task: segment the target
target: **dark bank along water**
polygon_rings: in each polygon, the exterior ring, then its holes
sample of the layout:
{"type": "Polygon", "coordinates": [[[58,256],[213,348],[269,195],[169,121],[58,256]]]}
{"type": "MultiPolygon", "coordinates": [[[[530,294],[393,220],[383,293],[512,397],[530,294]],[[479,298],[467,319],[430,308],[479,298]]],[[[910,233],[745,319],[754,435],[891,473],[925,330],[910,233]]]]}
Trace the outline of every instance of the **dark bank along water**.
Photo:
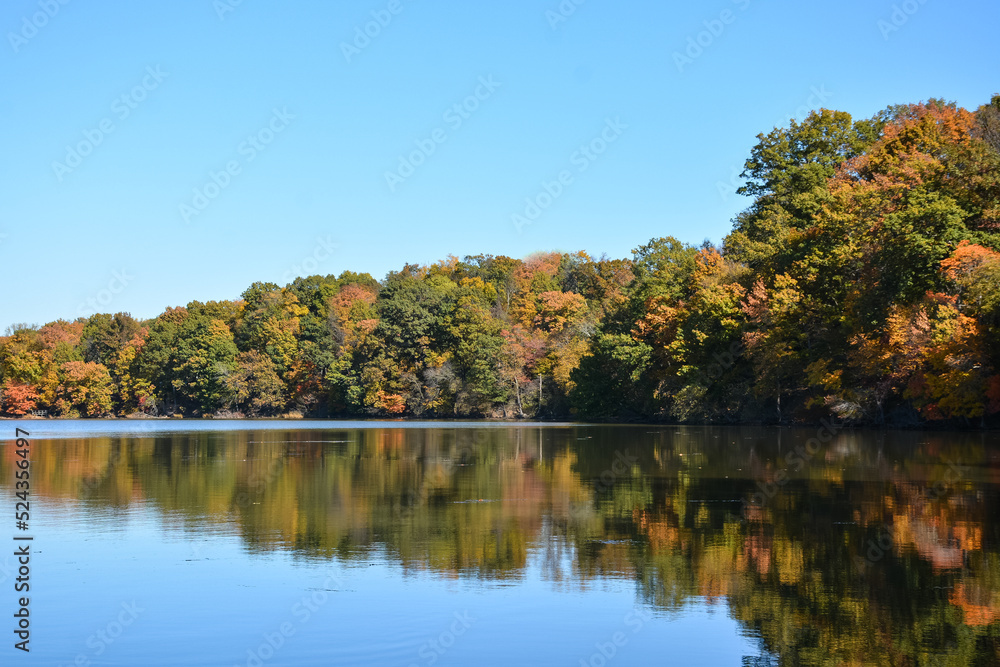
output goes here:
{"type": "MultiPolygon", "coordinates": [[[[0,559],[5,664],[84,665],[600,665],[1000,664],[1000,534],[998,516],[1000,437],[994,433],[905,433],[689,427],[309,422],[36,422],[17,423],[32,432],[31,656],[13,649],[16,561],[11,548],[0,559]]],[[[8,544],[14,531],[14,422],[6,422],[10,433],[0,457],[0,483],[8,544]]]]}

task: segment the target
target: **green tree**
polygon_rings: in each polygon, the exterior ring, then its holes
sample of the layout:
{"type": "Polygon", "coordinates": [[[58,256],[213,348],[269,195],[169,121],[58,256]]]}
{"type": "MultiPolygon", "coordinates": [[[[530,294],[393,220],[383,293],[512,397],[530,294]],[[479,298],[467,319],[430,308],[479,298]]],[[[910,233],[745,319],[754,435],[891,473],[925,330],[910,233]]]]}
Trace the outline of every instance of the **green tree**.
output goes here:
{"type": "Polygon", "coordinates": [[[592,343],[590,353],[582,358],[579,367],[571,374],[576,387],[571,394],[571,403],[580,415],[590,420],[609,420],[648,418],[652,412],[650,405],[653,389],[646,376],[652,350],[648,344],[634,340],[630,335],[598,333],[592,343]]]}
{"type": "Polygon", "coordinates": [[[788,128],[776,128],[766,134],[760,134],[741,175],[747,182],[736,191],[740,194],[756,197],[754,203],[736,218],[733,231],[725,238],[724,246],[731,259],[747,263],[752,267],[769,271],[773,275],[787,268],[787,246],[793,234],[811,226],[812,216],[822,209],[828,197],[828,182],[844,162],[859,155],[880,136],[888,115],[882,112],[869,120],[853,122],[849,113],[824,109],[812,112],[800,123],[792,120],[788,128]]]}
{"type": "Polygon", "coordinates": [[[232,405],[233,398],[232,385],[229,378],[236,368],[236,357],[238,352],[232,333],[223,321],[199,316],[189,316],[183,322],[177,336],[173,385],[186,404],[198,414],[207,415],[232,405]]]}
{"type": "Polygon", "coordinates": [[[185,402],[183,394],[178,394],[178,389],[181,385],[176,370],[180,364],[177,354],[180,334],[183,326],[190,314],[185,308],[169,308],[153,320],[147,323],[148,336],[137,361],[137,375],[152,386],[152,393],[148,401],[150,409],[156,411],[162,410],[172,414],[185,402]]]}
{"type": "Polygon", "coordinates": [[[114,388],[112,379],[106,367],[99,363],[72,361],[61,364],[60,371],[61,380],[55,408],[64,416],[104,417],[112,413],[114,388]]]}
{"type": "Polygon", "coordinates": [[[238,354],[235,359],[235,367],[227,378],[229,392],[237,408],[251,417],[279,415],[284,409],[286,404],[285,389],[274,364],[269,357],[256,351],[249,351],[238,354]]]}

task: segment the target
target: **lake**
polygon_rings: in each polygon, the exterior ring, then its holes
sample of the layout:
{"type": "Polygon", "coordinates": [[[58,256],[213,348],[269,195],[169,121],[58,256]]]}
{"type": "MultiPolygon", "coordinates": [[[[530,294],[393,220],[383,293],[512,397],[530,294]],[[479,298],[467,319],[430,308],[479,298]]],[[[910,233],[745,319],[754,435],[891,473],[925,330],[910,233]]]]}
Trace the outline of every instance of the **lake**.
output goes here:
{"type": "Polygon", "coordinates": [[[735,665],[1000,665],[1000,433],[852,431],[831,424],[819,429],[551,424],[289,421],[7,421],[0,467],[3,541],[30,535],[30,655],[15,649],[18,563],[12,545],[0,557],[3,664],[169,666],[385,665],[735,665]],[[15,425],[31,432],[30,529],[17,532],[14,522],[15,425]]]}

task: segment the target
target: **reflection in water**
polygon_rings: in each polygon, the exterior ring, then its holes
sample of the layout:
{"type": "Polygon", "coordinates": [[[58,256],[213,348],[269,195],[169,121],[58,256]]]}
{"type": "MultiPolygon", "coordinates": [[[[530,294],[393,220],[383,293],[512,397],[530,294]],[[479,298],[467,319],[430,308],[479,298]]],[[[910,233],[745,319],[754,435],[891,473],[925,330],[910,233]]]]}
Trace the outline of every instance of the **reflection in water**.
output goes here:
{"type": "MultiPolygon", "coordinates": [[[[1000,522],[997,517],[1000,450],[997,435],[970,434],[842,432],[822,443],[809,431],[744,428],[636,427],[513,427],[467,428],[228,431],[38,441],[33,464],[33,493],[97,516],[143,502],[186,531],[236,529],[248,550],[259,552],[287,551],[308,559],[332,559],[346,563],[389,558],[406,570],[502,583],[522,580],[529,558],[540,560],[545,578],[560,590],[585,591],[600,579],[635,581],[640,602],[675,611],[693,603],[720,605],[783,664],[1000,664],[1000,522]]],[[[15,454],[6,447],[0,477],[9,481],[15,454]]]]}

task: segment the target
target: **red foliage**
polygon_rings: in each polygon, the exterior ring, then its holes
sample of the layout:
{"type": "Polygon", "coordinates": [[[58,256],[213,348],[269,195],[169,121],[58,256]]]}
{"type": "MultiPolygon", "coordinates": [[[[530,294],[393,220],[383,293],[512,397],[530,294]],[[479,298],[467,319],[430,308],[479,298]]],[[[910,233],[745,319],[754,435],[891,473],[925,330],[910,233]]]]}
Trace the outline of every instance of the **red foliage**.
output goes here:
{"type": "Polygon", "coordinates": [[[61,320],[47,324],[38,330],[38,338],[47,349],[51,349],[60,343],[65,343],[71,346],[75,346],[79,345],[84,325],[84,321],[68,322],[64,320],[61,320]]]}
{"type": "Polygon", "coordinates": [[[940,266],[945,275],[951,280],[958,280],[971,274],[977,269],[985,264],[1000,261],[1000,254],[982,246],[971,243],[967,240],[962,240],[950,257],[941,261],[940,266]]]}
{"type": "Polygon", "coordinates": [[[995,375],[990,378],[986,394],[988,400],[987,409],[987,414],[994,414],[1000,412],[1000,375],[995,375]]]}
{"type": "Polygon", "coordinates": [[[5,413],[15,416],[20,416],[36,409],[36,402],[39,397],[33,386],[29,384],[9,380],[2,386],[2,408],[5,413]]]}

